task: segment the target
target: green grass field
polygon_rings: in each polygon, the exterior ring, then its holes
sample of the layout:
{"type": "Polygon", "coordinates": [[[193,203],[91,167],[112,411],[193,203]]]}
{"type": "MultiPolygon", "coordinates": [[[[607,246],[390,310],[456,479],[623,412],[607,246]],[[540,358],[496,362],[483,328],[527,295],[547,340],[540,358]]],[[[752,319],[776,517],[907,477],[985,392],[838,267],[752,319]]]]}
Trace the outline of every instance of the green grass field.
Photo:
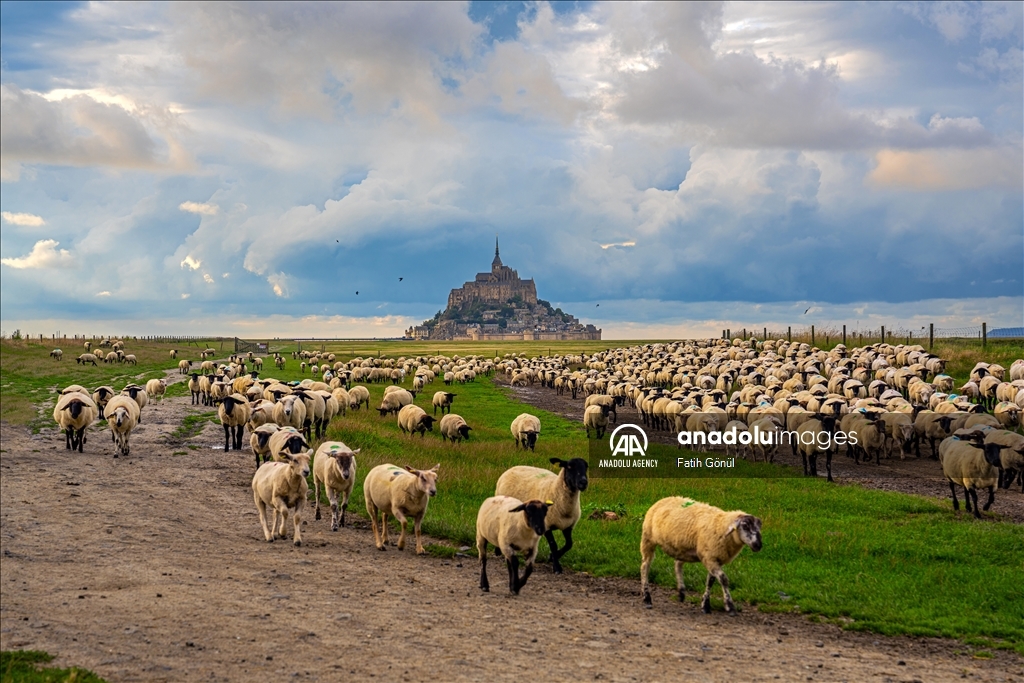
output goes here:
{"type": "MultiPolygon", "coordinates": [[[[954,637],[976,646],[1009,648],[1024,652],[1024,526],[953,514],[949,502],[796,478],[616,480],[594,478],[583,498],[585,514],[575,533],[575,547],[563,560],[567,567],[590,574],[639,578],[639,534],[644,512],[655,501],[668,495],[688,495],[727,509],[741,508],[764,519],[765,548],[758,555],[746,550],[727,569],[736,599],[766,611],[792,611],[835,622],[846,628],[885,633],[954,637]],[[588,512],[607,508],[623,514],[618,521],[586,520],[588,512]]],[[[402,435],[394,417],[380,418],[375,410],[354,412],[333,421],[327,436],[359,449],[359,481],[374,465],[387,462],[424,468],[441,463],[440,485],[425,522],[424,531],[454,544],[431,550],[451,554],[458,545],[473,545],[476,510],[505,468],[522,463],[548,467],[548,458],[587,457],[587,443],[581,425],[516,402],[485,377],[455,388],[454,412],[463,415],[474,429],[470,443],[445,445],[436,432],[422,439],[402,435]],[[512,419],[524,410],[540,415],[544,426],[536,453],[516,452],[508,427],[512,419]]],[[[168,358],[169,344],[129,342],[126,350],[140,357],[138,368],[76,366],[69,348],[62,364],[48,359],[49,346],[4,340],[1,349],[3,420],[25,424],[37,419],[31,405],[48,399],[51,390],[75,382],[91,387],[104,383],[123,384],[128,378],[156,376],[176,364],[168,358]]],[[[507,344],[356,342],[326,344],[342,361],[355,356],[453,354],[556,353],[593,351],[630,343],[605,341],[507,344]]],[[[950,373],[962,381],[977,359],[1009,365],[1024,350],[1019,343],[998,342],[983,351],[979,345],[936,344],[936,353],[951,360],[950,373]]],[[[671,562],[659,553],[651,577],[661,585],[674,585],[671,562]]],[[[299,364],[288,356],[286,368],[279,372],[268,361],[263,374],[285,380],[300,379],[299,364]]],[[[703,589],[704,568],[689,564],[685,577],[690,590],[703,589]]],[[[415,400],[429,411],[432,393],[444,387],[439,379],[415,400]]],[[[362,513],[362,491],[357,486],[350,509],[362,513]]],[[[274,342],[270,348],[290,355],[294,342],[274,342]]],[[[384,385],[371,386],[371,405],[378,405],[384,385]]],[[[184,435],[199,427],[201,416],[182,428],[184,435]]],[[[713,605],[722,608],[717,592],[713,605]]]]}
{"type": "Polygon", "coordinates": [[[55,658],[46,652],[26,650],[0,652],[0,683],[104,683],[104,680],[87,670],[75,667],[69,668],[60,668],[44,666],[55,658]]]}

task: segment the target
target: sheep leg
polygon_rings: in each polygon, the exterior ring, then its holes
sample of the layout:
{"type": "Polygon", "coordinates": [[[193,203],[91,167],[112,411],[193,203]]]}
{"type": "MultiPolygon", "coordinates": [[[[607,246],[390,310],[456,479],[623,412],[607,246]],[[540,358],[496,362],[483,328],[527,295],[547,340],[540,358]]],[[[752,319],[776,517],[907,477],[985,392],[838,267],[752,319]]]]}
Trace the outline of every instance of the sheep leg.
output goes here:
{"type": "Polygon", "coordinates": [[[711,602],[710,600],[711,590],[715,582],[715,575],[709,571],[706,582],[706,588],[702,598],[701,605],[702,611],[706,614],[711,612],[711,602]]]}
{"type": "Polygon", "coordinates": [[[244,433],[244,425],[237,425],[235,428],[236,435],[235,433],[234,450],[241,450],[242,446],[242,441],[244,433]]]}
{"type": "Polygon", "coordinates": [[[264,534],[266,542],[273,542],[274,538],[267,524],[266,513],[266,505],[258,493],[254,494],[255,503],[258,509],[261,524],[264,534]]]}
{"type": "Polygon", "coordinates": [[[505,557],[507,566],[509,573],[509,586],[510,594],[514,595],[518,595],[520,587],[518,572],[518,557],[513,551],[511,557],[507,556],[505,557]]]}
{"type": "Polygon", "coordinates": [[[392,513],[399,525],[400,531],[400,535],[397,547],[400,550],[404,550],[407,532],[406,523],[407,519],[400,510],[394,509],[392,513]]]}
{"type": "MultiPolygon", "coordinates": [[[[325,490],[331,506],[331,515],[332,531],[337,531],[339,527],[339,521],[340,517],[339,513],[338,498],[337,491],[331,488],[327,487],[325,482],[325,490]]],[[[319,500],[318,502],[318,510],[319,508],[319,500]]]]}
{"type": "MultiPolygon", "coordinates": [[[[321,519],[320,500],[320,492],[319,488],[320,482],[315,473],[313,478],[314,484],[314,503],[315,513],[314,518],[317,522],[321,519]]],[[[327,489],[325,482],[324,488],[327,489]]]]}
{"type": "Polygon", "coordinates": [[[683,568],[684,564],[682,561],[677,559],[674,564],[675,573],[677,582],[677,592],[679,601],[683,603],[685,594],[685,585],[683,568]]]}
{"type": "Polygon", "coordinates": [[[808,467],[808,462],[806,454],[801,453],[802,460],[803,466],[803,472],[804,476],[809,476],[808,467]]]}
{"type": "Polygon", "coordinates": [[[558,574],[562,573],[562,568],[559,562],[560,555],[556,540],[552,529],[550,529],[545,532],[545,537],[549,545],[550,551],[550,560],[551,560],[554,573],[558,574]]]}
{"type": "Polygon", "coordinates": [[[827,481],[835,483],[832,475],[831,467],[832,461],[832,452],[828,451],[826,454],[826,461],[827,481]]]}
{"type": "Polygon", "coordinates": [[[980,507],[978,502],[978,498],[976,489],[972,488],[967,490],[972,497],[974,506],[973,513],[977,519],[981,519],[980,511],[980,507]]]}
{"type": "Polygon", "coordinates": [[[85,441],[85,427],[78,430],[78,452],[82,454],[85,441]]]}
{"type": "Polygon", "coordinates": [[[988,490],[989,495],[987,501],[983,508],[984,511],[988,511],[994,502],[994,487],[990,486],[989,485],[988,490]]]}
{"type": "Polygon", "coordinates": [[[715,570],[715,574],[722,587],[723,593],[723,597],[725,604],[725,609],[730,616],[736,616],[736,611],[735,606],[729,590],[729,581],[723,570],[720,567],[715,570]]]}
{"type": "Polygon", "coordinates": [[[229,451],[231,447],[230,436],[231,428],[225,423],[223,426],[225,437],[225,452],[229,451]]]}
{"type": "MultiPolygon", "coordinates": [[[[300,500],[291,512],[293,527],[293,544],[296,546],[302,546],[301,527],[301,518],[302,504],[300,500]]],[[[282,533],[284,530],[282,524],[282,533]]]]}
{"type": "Polygon", "coordinates": [[[285,530],[287,517],[289,509],[285,500],[280,496],[275,496],[271,503],[275,510],[275,515],[273,527],[275,532],[275,536],[281,538],[286,538],[286,534],[285,530]]]}
{"type": "Polygon", "coordinates": [[[952,498],[953,507],[954,511],[959,511],[960,508],[956,493],[955,484],[953,481],[949,481],[952,498]]]}
{"type": "Polygon", "coordinates": [[[66,445],[66,450],[72,450],[73,446],[72,445],[72,438],[73,428],[69,427],[65,429],[66,445]]]}
{"type": "Polygon", "coordinates": [[[416,554],[421,555],[427,554],[422,543],[421,526],[424,514],[422,513],[414,518],[414,527],[416,543],[416,554]]]}

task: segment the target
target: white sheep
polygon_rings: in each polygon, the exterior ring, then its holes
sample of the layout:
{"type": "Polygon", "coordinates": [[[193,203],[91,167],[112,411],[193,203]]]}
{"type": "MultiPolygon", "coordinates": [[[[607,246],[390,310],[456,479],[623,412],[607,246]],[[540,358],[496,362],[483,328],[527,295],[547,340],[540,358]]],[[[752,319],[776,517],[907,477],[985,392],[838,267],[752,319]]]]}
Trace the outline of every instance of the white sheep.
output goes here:
{"type": "Polygon", "coordinates": [[[164,379],[151,379],[146,384],[145,388],[147,395],[155,400],[159,398],[160,400],[164,397],[166,390],[166,385],[164,379]]]}
{"type": "Polygon", "coordinates": [[[368,389],[366,387],[359,385],[355,385],[348,390],[349,398],[349,408],[353,410],[359,410],[361,405],[365,404],[367,409],[369,409],[370,394],[368,389]]]}
{"type": "Polygon", "coordinates": [[[303,430],[306,417],[306,408],[304,403],[300,397],[291,394],[281,397],[279,402],[275,405],[273,415],[274,422],[281,427],[292,427],[299,430],[303,430]]]}
{"type": "Polygon", "coordinates": [[[80,364],[85,365],[91,363],[95,366],[97,366],[97,356],[91,353],[85,353],[76,357],[76,364],[80,364]]]}
{"type": "Polygon", "coordinates": [[[178,353],[176,349],[172,349],[169,351],[169,355],[172,360],[177,358],[177,353],[178,353]]]}
{"type": "Polygon", "coordinates": [[[535,500],[524,502],[510,496],[495,496],[486,499],[479,509],[476,525],[476,543],[480,565],[480,589],[486,592],[490,590],[486,569],[488,543],[492,543],[505,559],[509,573],[509,592],[517,596],[532,573],[540,539],[546,530],[545,520],[550,502],[535,500]],[[524,555],[525,565],[521,578],[518,571],[519,553],[524,555]]]}
{"type": "Polygon", "coordinates": [[[421,538],[421,525],[427,509],[429,498],[436,495],[439,463],[429,470],[417,470],[408,466],[403,469],[391,464],[383,464],[371,469],[363,483],[366,508],[371,521],[376,547],[383,552],[388,541],[387,515],[393,515],[399,523],[400,531],[398,550],[404,550],[406,535],[406,519],[413,517],[417,554],[425,554],[421,538]],[[378,530],[378,518],[381,525],[378,530]]]}
{"type": "Polygon", "coordinates": [[[426,431],[433,431],[433,425],[435,418],[427,414],[423,409],[418,406],[409,404],[403,407],[398,413],[398,425],[404,433],[412,435],[418,432],[423,438],[426,431]]]}
{"type": "Polygon", "coordinates": [[[54,408],[53,416],[59,427],[65,433],[66,441],[66,449],[72,450],[77,449],[81,454],[86,440],[85,430],[98,417],[98,409],[95,403],[87,393],[75,391],[60,396],[54,408]]]}
{"type": "Polygon", "coordinates": [[[301,511],[307,497],[308,489],[306,478],[310,472],[309,460],[313,450],[307,450],[296,454],[284,453],[285,462],[266,462],[256,470],[252,483],[252,490],[266,541],[273,542],[275,537],[285,538],[285,528],[287,517],[291,515],[293,523],[293,541],[296,546],[301,545],[301,511]],[[273,517],[269,529],[267,524],[266,509],[269,504],[273,509],[273,517]]]}
{"type": "Polygon", "coordinates": [[[110,398],[106,406],[106,417],[117,451],[113,456],[123,455],[127,457],[130,453],[130,447],[129,440],[132,430],[137,426],[140,410],[137,403],[128,396],[118,395],[110,398]]]}
{"type": "Polygon", "coordinates": [[[315,510],[315,520],[321,520],[320,503],[320,485],[322,484],[331,506],[332,520],[332,532],[345,525],[345,513],[347,509],[351,492],[354,486],[356,474],[356,463],[355,456],[361,449],[352,450],[342,442],[328,441],[320,445],[314,457],[313,470],[315,510]],[[339,509],[339,494],[342,498],[339,509]]]}
{"type": "Polygon", "coordinates": [[[964,489],[965,505],[967,511],[972,512],[976,518],[981,518],[977,493],[977,488],[988,488],[989,496],[983,510],[988,511],[994,501],[994,491],[999,481],[999,474],[997,468],[1001,466],[1000,450],[1007,447],[997,443],[983,443],[984,432],[974,432],[979,437],[978,441],[961,439],[955,436],[944,439],[939,446],[938,455],[943,471],[944,477],[948,480],[952,496],[954,510],[959,510],[959,503],[956,496],[955,486],[959,484],[964,489]]]}
{"type": "Polygon", "coordinates": [[[451,405],[457,395],[457,394],[449,392],[439,391],[434,394],[432,401],[435,416],[439,407],[444,416],[446,408],[450,414],[451,405]]]}
{"type": "Polygon", "coordinates": [[[149,398],[147,393],[144,388],[136,384],[127,384],[120,394],[128,396],[138,404],[140,411],[138,422],[141,423],[141,411],[148,403],[149,398]]]}
{"type": "Polygon", "coordinates": [[[651,562],[658,547],[675,561],[675,570],[679,600],[683,601],[685,589],[683,563],[700,561],[708,571],[706,586],[701,602],[702,610],[706,613],[711,612],[710,593],[716,579],[721,583],[726,611],[733,616],[736,612],[729,588],[728,579],[722,568],[736,557],[746,545],[756,552],[762,549],[761,520],[740,510],[726,512],[716,507],[684,497],[669,497],[658,501],[649,509],[644,518],[640,548],[642,560],[641,569],[641,591],[643,603],[651,607],[651,595],[648,578],[651,562]]]}
{"type": "Polygon", "coordinates": [[[381,416],[384,416],[400,412],[404,407],[412,404],[414,400],[413,394],[399,387],[392,386],[387,388],[391,391],[385,391],[379,410],[381,416]]]}
{"type": "Polygon", "coordinates": [[[256,460],[256,468],[258,469],[262,461],[268,461],[272,459],[270,455],[269,443],[271,435],[278,431],[279,427],[275,423],[269,422],[261,425],[251,430],[250,439],[250,445],[256,460]]]}
{"type": "Polygon", "coordinates": [[[98,408],[98,415],[99,419],[105,419],[105,407],[109,401],[116,393],[112,387],[108,386],[101,386],[96,389],[91,396],[98,408]]]}
{"type": "Polygon", "coordinates": [[[522,413],[514,419],[511,425],[511,431],[514,437],[517,448],[521,446],[524,450],[528,448],[532,451],[535,450],[537,439],[541,429],[541,424],[539,418],[529,413],[522,413]]]}
{"type": "Polygon", "coordinates": [[[225,437],[225,452],[233,447],[236,451],[241,449],[245,426],[251,416],[251,408],[245,397],[240,394],[232,394],[223,398],[218,407],[218,417],[224,429],[225,437]]]}
{"type": "Polygon", "coordinates": [[[595,431],[596,439],[602,439],[609,423],[609,408],[605,405],[592,405],[585,408],[583,420],[588,439],[590,438],[591,428],[595,431]]]}
{"type": "Polygon", "coordinates": [[[572,532],[581,515],[580,494],[588,488],[587,461],[581,458],[574,458],[568,461],[550,457],[550,462],[559,466],[561,471],[557,474],[549,470],[527,466],[515,466],[505,471],[497,481],[495,495],[509,496],[523,500],[536,500],[553,501],[548,510],[546,521],[547,530],[545,536],[549,545],[552,565],[555,573],[562,573],[560,559],[573,547],[572,532]],[[559,549],[553,531],[562,530],[564,545],[559,549]]]}
{"type": "Polygon", "coordinates": [[[190,373],[191,369],[191,361],[186,359],[182,359],[178,364],[179,373],[183,376],[190,373]]]}
{"type": "Polygon", "coordinates": [[[50,353],[50,357],[58,361],[62,361],[63,351],[59,348],[54,348],[50,353]]]}
{"type": "Polygon", "coordinates": [[[442,416],[439,425],[439,429],[443,439],[449,440],[453,443],[469,439],[469,433],[472,429],[460,415],[451,413],[442,416]]]}

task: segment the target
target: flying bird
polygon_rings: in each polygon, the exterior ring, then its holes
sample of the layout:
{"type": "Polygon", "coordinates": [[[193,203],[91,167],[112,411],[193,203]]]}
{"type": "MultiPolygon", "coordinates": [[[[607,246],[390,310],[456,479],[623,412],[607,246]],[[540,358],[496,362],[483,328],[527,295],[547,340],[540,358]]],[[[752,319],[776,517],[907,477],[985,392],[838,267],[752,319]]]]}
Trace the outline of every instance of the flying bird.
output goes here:
{"type": "Polygon", "coordinates": [[[340,241],[336,239],[336,243],[340,243],[340,241]]]}
{"type": "Polygon", "coordinates": [[[804,315],[806,315],[808,313],[811,307],[809,307],[805,310],[804,315]]]}
{"type": "Polygon", "coordinates": [[[403,277],[399,277],[399,282],[403,281],[404,278],[403,277]]]}
{"type": "Polygon", "coordinates": [[[355,294],[358,295],[359,293],[359,291],[356,291],[355,294]]]}
{"type": "Polygon", "coordinates": [[[596,307],[599,307],[600,306],[599,302],[597,305],[596,303],[596,307]]]}

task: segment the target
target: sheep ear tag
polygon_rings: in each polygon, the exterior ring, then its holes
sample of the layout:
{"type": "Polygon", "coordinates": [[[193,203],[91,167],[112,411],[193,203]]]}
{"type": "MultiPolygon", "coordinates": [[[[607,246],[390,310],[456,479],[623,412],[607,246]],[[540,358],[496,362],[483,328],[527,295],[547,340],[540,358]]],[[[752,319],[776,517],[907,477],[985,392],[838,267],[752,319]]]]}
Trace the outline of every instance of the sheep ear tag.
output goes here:
{"type": "Polygon", "coordinates": [[[554,505],[554,502],[550,500],[546,500],[544,504],[550,506],[554,505]]]}

